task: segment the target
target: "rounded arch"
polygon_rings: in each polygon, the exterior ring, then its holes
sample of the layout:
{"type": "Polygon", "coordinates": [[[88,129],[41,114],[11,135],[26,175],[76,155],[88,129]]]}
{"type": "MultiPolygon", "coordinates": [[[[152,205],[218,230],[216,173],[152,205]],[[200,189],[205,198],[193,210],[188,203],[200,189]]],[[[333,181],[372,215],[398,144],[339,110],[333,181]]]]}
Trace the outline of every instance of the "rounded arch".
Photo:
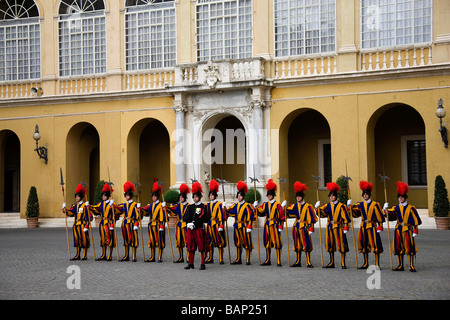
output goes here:
{"type": "Polygon", "coordinates": [[[90,12],[94,11],[105,10],[105,0],[60,0],[58,11],[58,15],[71,14],[76,14],[90,12]]]}
{"type": "Polygon", "coordinates": [[[236,183],[240,180],[245,180],[247,176],[247,170],[246,166],[248,157],[247,150],[247,139],[246,134],[248,125],[237,112],[224,112],[211,114],[206,118],[201,127],[201,132],[199,144],[202,146],[202,159],[200,167],[200,172],[197,173],[202,183],[208,183],[211,178],[220,178],[232,183],[236,183]]]}
{"type": "Polygon", "coordinates": [[[89,201],[94,198],[95,190],[97,184],[100,179],[100,139],[99,134],[95,126],[87,122],[79,122],[71,127],[68,132],[66,139],[66,165],[67,185],[66,190],[69,197],[73,194],[76,187],[81,181],[89,184],[87,197],[89,201]]]}
{"type": "Polygon", "coordinates": [[[152,187],[155,179],[157,179],[163,183],[163,191],[166,191],[170,186],[170,136],[168,131],[164,124],[159,120],[155,118],[144,118],[136,122],[131,128],[128,133],[127,142],[127,180],[134,182],[139,182],[141,186],[140,191],[140,200],[143,204],[151,202],[152,187]]]}
{"type": "Polygon", "coordinates": [[[26,19],[26,18],[39,17],[40,15],[39,8],[37,4],[34,0],[25,0],[20,2],[9,0],[0,1],[0,21],[3,20],[26,19]]]}
{"type": "Polygon", "coordinates": [[[20,191],[21,147],[20,140],[16,133],[13,131],[5,129],[0,131],[0,212],[20,212],[20,191]]]}
{"type": "Polygon", "coordinates": [[[387,188],[387,195],[396,195],[396,181],[400,180],[406,182],[411,186],[411,190],[416,206],[424,208],[428,206],[427,193],[427,183],[425,122],[417,109],[407,104],[395,102],[384,105],[378,108],[371,116],[367,124],[367,148],[368,170],[368,179],[374,182],[375,195],[378,201],[384,201],[384,185],[379,178],[379,174],[389,177],[386,184],[387,188]]]}
{"type": "Polygon", "coordinates": [[[287,179],[285,192],[288,200],[294,202],[295,200],[293,189],[293,185],[297,180],[308,185],[311,190],[316,187],[313,175],[321,178],[319,187],[324,187],[327,182],[331,181],[332,175],[332,165],[331,150],[332,148],[330,124],[323,114],[315,109],[306,107],[295,110],[288,114],[282,122],[280,127],[279,144],[279,176],[287,179]]]}

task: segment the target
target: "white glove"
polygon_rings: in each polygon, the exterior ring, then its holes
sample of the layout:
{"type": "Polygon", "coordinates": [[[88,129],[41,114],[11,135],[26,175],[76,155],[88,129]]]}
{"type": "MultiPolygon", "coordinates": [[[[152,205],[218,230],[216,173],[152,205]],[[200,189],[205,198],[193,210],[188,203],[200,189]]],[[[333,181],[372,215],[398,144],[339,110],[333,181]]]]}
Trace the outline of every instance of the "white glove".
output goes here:
{"type": "Polygon", "coordinates": [[[315,205],[316,210],[320,205],[320,201],[317,201],[315,205]]]}
{"type": "Polygon", "coordinates": [[[250,233],[252,230],[253,229],[247,228],[246,231],[248,233],[250,233]]]}
{"type": "Polygon", "coordinates": [[[255,207],[255,209],[258,205],[258,201],[256,201],[253,203],[253,207],[255,207]]]}
{"type": "Polygon", "coordinates": [[[281,205],[283,209],[287,204],[287,202],[288,201],[284,200],[281,205]]]}
{"type": "Polygon", "coordinates": [[[223,208],[226,208],[227,207],[227,203],[225,202],[223,202],[222,205],[223,208]]]}
{"type": "Polygon", "coordinates": [[[347,206],[353,205],[352,204],[352,200],[350,199],[349,198],[347,202],[347,206]]]}
{"type": "Polygon", "coordinates": [[[89,206],[89,201],[86,201],[85,204],[85,206],[89,206]]]}
{"type": "Polygon", "coordinates": [[[222,230],[224,229],[219,227],[218,231],[220,232],[224,231],[222,230]]]}
{"type": "Polygon", "coordinates": [[[137,226],[133,226],[133,230],[135,231],[139,229],[138,228],[137,226]]]}
{"type": "Polygon", "coordinates": [[[62,205],[62,209],[65,209],[66,207],[66,203],[63,203],[62,205]]]}
{"type": "Polygon", "coordinates": [[[141,203],[137,203],[137,208],[139,209],[141,207],[141,203]]]}
{"type": "Polygon", "coordinates": [[[343,230],[343,232],[345,235],[348,231],[347,230],[343,230]]]}
{"type": "Polygon", "coordinates": [[[194,228],[194,224],[191,222],[189,223],[187,223],[186,227],[187,225],[187,229],[188,228],[191,230],[195,229],[194,228]]]}
{"type": "Polygon", "coordinates": [[[161,227],[160,226],[159,231],[163,231],[165,230],[161,227]]]}
{"type": "Polygon", "coordinates": [[[84,232],[88,232],[89,229],[88,228],[84,228],[83,231],[84,232]]]}
{"type": "Polygon", "coordinates": [[[114,229],[114,227],[111,226],[110,229],[112,232],[114,229]]]}
{"type": "Polygon", "coordinates": [[[163,202],[162,205],[163,208],[166,207],[166,202],[163,202]]]}
{"type": "Polygon", "coordinates": [[[389,205],[388,203],[384,203],[383,210],[387,210],[388,209],[389,205]]]}

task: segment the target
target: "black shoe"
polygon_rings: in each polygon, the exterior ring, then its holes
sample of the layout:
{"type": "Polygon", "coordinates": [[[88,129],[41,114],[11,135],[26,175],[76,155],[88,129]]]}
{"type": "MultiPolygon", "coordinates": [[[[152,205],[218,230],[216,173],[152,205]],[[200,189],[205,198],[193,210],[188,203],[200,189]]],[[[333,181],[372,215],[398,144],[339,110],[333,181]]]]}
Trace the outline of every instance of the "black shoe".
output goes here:
{"type": "Polygon", "coordinates": [[[80,259],[79,255],[78,257],[71,258],[70,261],[73,261],[80,260],[80,259]]]}
{"type": "Polygon", "coordinates": [[[313,268],[315,267],[311,264],[307,265],[307,268],[313,268]]]}
{"type": "Polygon", "coordinates": [[[301,267],[301,263],[299,262],[297,262],[292,265],[289,267],[301,267]]]}
{"type": "Polygon", "coordinates": [[[214,259],[209,259],[205,261],[205,264],[210,264],[214,263],[214,259]]]}
{"type": "Polygon", "coordinates": [[[404,271],[404,267],[402,265],[401,267],[399,266],[394,269],[392,270],[395,271],[404,271]]]}
{"type": "Polygon", "coordinates": [[[282,265],[283,264],[279,263],[278,262],[277,267],[282,267],[282,265]]]}
{"type": "Polygon", "coordinates": [[[185,270],[194,269],[194,265],[193,264],[189,264],[185,267],[184,268],[185,270]]]}
{"type": "Polygon", "coordinates": [[[223,265],[224,263],[224,261],[220,261],[219,265],[220,264],[223,265]]]}
{"type": "Polygon", "coordinates": [[[324,267],[325,268],[335,268],[334,262],[333,264],[329,264],[324,267]]]}
{"type": "Polygon", "coordinates": [[[265,263],[259,264],[262,266],[270,266],[271,265],[271,261],[270,260],[268,261],[263,262],[265,263]]]}
{"type": "Polygon", "coordinates": [[[153,257],[149,259],[144,262],[155,262],[155,258],[153,257]]]}
{"type": "Polygon", "coordinates": [[[231,263],[233,265],[241,265],[242,263],[242,261],[240,260],[236,260],[231,263]]]}
{"type": "Polygon", "coordinates": [[[125,257],[120,260],[121,262],[124,261],[129,261],[129,257],[125,257]]]}
{"type": "Polygon", "coordinates": [[[175,263],[183,263],[184,262],[184,258],[180,258],[176,261],[173,262],[175,263]]]}
{"type": "Polygon", "coordinates": [[[343,264],[342,269],[346,269],[348,268],[344,265],[343,264]]]}
{"type": "Polygon", "coordinates": [[[251,262],[246,262],[246,265],[251,265],[251,262]]]}
{"type": "Polygon", "coordinates": [[[368,268],[368,265],[364,265],[358,268],[359,269],[363,269],[364,270],[368,268]]]}
{"type": "Polygon", "coordinates": [[[104,256],[102,257],[101,257],[95,260],[98,261],[106,260],[106,257],[104,256]]]}
{"type": "Polygon", "coordinates": [[[205,270],[206,268],[204,264],[201,264],[200,268],[198,269],[201,270],[205,270]]]}

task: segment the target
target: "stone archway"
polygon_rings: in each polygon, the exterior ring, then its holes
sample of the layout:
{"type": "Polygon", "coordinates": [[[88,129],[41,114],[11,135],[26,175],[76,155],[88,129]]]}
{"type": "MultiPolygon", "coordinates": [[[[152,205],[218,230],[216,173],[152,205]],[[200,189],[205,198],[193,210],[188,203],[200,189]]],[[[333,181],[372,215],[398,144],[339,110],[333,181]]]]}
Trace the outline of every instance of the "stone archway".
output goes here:
{"type": "Polygon", "coordinates": [[[93,201],[97,184],[100,180],[100,149],[99,145],[100,138],[97,130],[92,124],[84,122],[76,124],[69,130],[66,141],[66,165],[67,183],[66,190],[67,202],[72,197],[78,184],[81,182],[88,183],[88,187],[87,200],[93,201]]]}
{"type": "Polygon", "coordinates": [[[368,179],[374,183],[375,194],[374,198],[381,202],[385,202],[384,186],[379,177],[384,172],[389,178],[386,183],[388,199],[392,205],[396,200],[396,182],[400,180],[410,184],[410,196],[414,199],[414,203],[419,209],[428,207],[426,165],[426,149],[425,124],[419,112],[409,105],[398,103],[392,103],[379,108],[372,116],[368,123],[367,129],[368,161],[368,179]]]}
{"type": "Polygon", "coordinates": [[[164,193],[170,186],[170,138],[167,130],[163,123],[158,120],[151,118],[147,118],[139,121],[132,127],[128,135],[127,144],[127,180],[133,182],[139,182],[141,185],[139,201],[143,204],[151,202],[152,187],[156,178],[163,183],[162,189],[164,193]]]}
{"type": "Polygon", "coordinates": [[[20,147],[20,141],[17,135],[13,131],[7,130],[0,131],[0,169],[0,212],[20,212],[20,166],[21,162],[20,147]]]}

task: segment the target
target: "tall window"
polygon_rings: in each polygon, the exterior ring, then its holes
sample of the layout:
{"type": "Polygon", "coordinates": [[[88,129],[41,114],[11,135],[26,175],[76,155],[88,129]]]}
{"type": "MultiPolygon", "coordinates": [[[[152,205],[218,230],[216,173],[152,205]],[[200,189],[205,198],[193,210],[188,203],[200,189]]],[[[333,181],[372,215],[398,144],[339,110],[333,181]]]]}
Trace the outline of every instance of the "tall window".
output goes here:
{"type": "Polygon", "coordinates": [[[402,136],[401,140],[402,144],[402,175],[404,180],[411,186],[427,186],[426,156],[426,146],[425,137],[422,135],[412,136],[402,136]]]}
{"type": "Polygon", "coordinates": [[[2,0],[0,3],[0,81],[35,80],[41,78],[41,57],[39,11],[36,3],[32,0],[2,0]]]}
{"type": "Polygon", "coordinates": [[[172,67],[176,64],[176,16],[174,0],[130,0],[126,2],[125,25],[126,65],[126,71],[143,70],[172,67]]]}
{"type": "Polygon", "coordinates": [[[432,0],[361,0],[361,31],[362,47],[366,48],[389,47],[419,43],[431,42],[432,10],[432,0]]]}
{"type": "Polygon", "coordinates": [[[106,41],[105,6],[103,0],[61,0],[59,11],[59,73],[62,77],[66,76],[89,75],[106,73],[106,41]]]}
{"type": "Polygon", "coordinates": [[[225,59],[239,59],[250,58],[253,54],[252,33],[253,27],[252,4],[252,0],[228,0],[224,1],[214,0],[198,0],[196,7],[197,39],[197,53],[198,61],[216,60],[225,59]]]}
{"type": "Polygon", "coordinates": [[[284,57],[308,54],[328,53],[335,52],[336,44],[336,0],[274,0],[275,38],[275,57],[284,57]]]}

